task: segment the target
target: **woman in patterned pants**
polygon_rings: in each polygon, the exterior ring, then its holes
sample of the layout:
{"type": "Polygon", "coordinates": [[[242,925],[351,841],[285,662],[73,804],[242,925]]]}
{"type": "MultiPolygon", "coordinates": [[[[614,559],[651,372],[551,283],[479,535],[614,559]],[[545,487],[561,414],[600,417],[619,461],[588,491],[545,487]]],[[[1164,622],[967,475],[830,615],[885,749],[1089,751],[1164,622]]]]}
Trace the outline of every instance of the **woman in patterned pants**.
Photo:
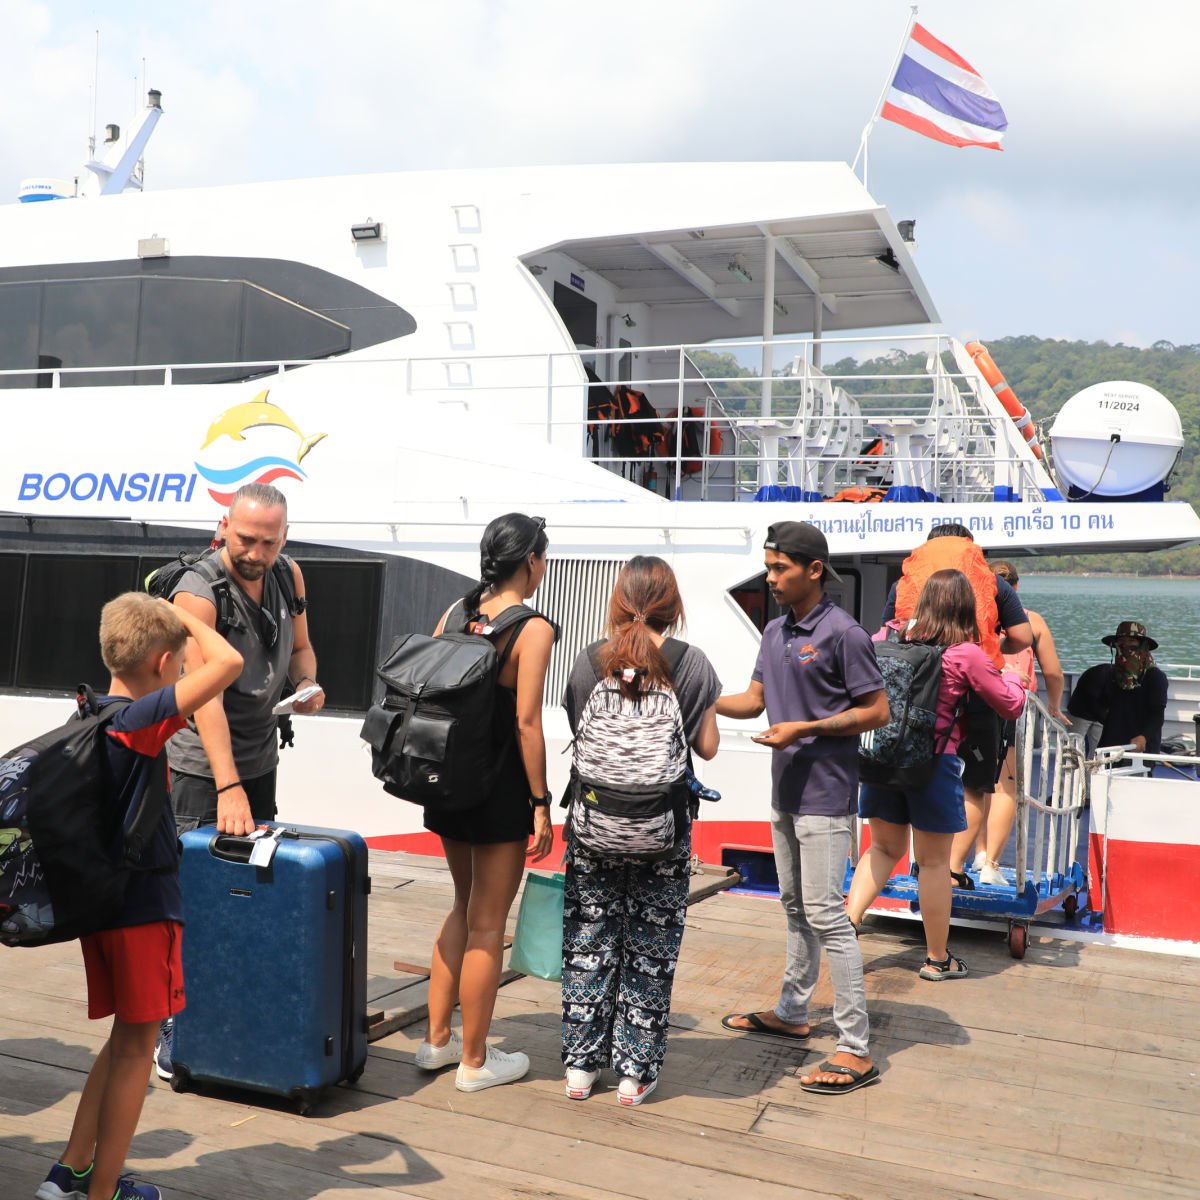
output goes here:
{"type": "MultiPolygon", "coordinates": [[[[679,837],[669,854],[656,861],[601,856],[585,849],[569,833],[564,916],[562,1057],[566,1070],[565,1090],[569,1098],[582,1100],[589,1096],[602,1068],[610,1066],[619,1077],[618,1102],[637,1105],[654,1090],[665,1056],[671,993],[687,909],[691,851],[690,827],[679,837]]],[[[713,758],[719,743],[714,706],[722,688],[709,661],[698,648],[673,641],[668,660],[663,644],[684,618],[675,574],[661,558],[636,557],[623,569],[610,600],[608,641],[582,652],[574,665],[564,700],[573,733],[598,681],[598,666],[604,682],[616,678],[635,698],[652,687],[673,691],[686,744],[677,748],[685,763],[688,747],[703,759],[713,758]]]]}

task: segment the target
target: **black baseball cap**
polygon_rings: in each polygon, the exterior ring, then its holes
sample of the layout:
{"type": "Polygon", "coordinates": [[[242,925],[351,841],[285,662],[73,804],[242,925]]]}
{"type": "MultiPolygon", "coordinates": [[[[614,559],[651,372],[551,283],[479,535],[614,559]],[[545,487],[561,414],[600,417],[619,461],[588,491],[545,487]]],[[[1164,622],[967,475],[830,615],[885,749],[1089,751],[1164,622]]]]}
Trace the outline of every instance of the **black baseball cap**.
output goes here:
{"type": "Polygon", "coordinates": [[[775,523],[768,529],[764,547],[794,558],[802,557],[814,561],[821,561],[825,567],[825,576],[837,582],[843,581],[830,564],[828,543],[822,531],[808,522],[785,521],[775,523]]]}

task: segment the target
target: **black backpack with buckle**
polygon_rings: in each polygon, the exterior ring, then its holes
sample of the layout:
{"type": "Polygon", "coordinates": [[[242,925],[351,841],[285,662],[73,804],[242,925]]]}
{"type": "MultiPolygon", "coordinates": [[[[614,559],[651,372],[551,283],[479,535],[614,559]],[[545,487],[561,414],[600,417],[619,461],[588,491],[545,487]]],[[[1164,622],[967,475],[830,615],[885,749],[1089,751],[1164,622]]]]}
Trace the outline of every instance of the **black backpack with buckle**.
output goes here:
{"type": "Polygon", "coordinates": [[[372,750],[372,770],[389,794],[445,812],[471,808],[487,798],[496,775],[515,742],[515,726],[505,718],[496,702],[497,681],[525,622],[543,615],[524,604],[510,606],[473,633],[482,619],[478,614],[452,629],[449,614],[444,632],[436,636],[413,633],[398,637],[376,672],[387,688],[383,700],[371,707],[359,734],[372,750]],[[515,630],[502,651],[497,651],[493,639],[508,629],[515,630]]]}

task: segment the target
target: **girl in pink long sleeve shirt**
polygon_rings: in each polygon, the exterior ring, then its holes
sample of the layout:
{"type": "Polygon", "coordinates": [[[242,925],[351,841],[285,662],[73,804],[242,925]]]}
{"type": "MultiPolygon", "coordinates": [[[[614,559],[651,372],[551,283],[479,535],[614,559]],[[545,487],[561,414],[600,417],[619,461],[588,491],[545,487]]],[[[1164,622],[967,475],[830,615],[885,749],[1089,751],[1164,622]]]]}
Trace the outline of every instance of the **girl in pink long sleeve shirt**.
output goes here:
{"type": "MultiPolygon", "coordinates": [[[[920,973],[923,980],[938,981],[966,976],[966,963],[947,952],[951,897],[950,856],[954,835],[967,827],[963,798],[962,761],[955,753],[965,734],[965,721],[958,711],[968,690],[976,694],[1005,719],[1013,719],[1022,711],[1026,694],[1020,673],[1008,667],[1001,673],[979,646],[974,593],[966,576],[957,570],[942,570],[929,576],[905,636],[910,640],[946,646],[942,660],[942,680],[936,707],[935,738],[941,749],[932,778],[924,787],[900,790],[865,784],[861,790],[859,814],[870,822],[871,845],[858,864],[848,898],[849,916],[856,927],[891,875],[896,864],[908,850],[910,831],[919,865],[918,892],[928,954],[920,973]]],[[[974,886],[966,874],[954,877],[960,886],[974,886]]],[[[886,628],[875,639],[886,638],[886,628]]]]}

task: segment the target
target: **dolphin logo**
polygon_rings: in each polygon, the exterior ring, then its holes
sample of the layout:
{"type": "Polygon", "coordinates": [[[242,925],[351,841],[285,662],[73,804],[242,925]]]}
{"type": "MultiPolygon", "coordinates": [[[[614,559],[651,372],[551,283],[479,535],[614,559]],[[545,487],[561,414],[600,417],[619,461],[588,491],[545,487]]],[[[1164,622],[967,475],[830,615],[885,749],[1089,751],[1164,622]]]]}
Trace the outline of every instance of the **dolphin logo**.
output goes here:
{"type": "Polygon", "coordinates": [[[261,426],[276,426],[289,430],[297,436],[300,442],[296,460],[297,465],[314,446],[327,436],[324,432],[306,436],[285,411],[268,400],[268,390],[263,390],[251,401],[238,404],[225,411],[209,427],[206,439],[201,448],[205,448],[224,435],[238,441],[245,441],[245,430],[261,426]]]}

